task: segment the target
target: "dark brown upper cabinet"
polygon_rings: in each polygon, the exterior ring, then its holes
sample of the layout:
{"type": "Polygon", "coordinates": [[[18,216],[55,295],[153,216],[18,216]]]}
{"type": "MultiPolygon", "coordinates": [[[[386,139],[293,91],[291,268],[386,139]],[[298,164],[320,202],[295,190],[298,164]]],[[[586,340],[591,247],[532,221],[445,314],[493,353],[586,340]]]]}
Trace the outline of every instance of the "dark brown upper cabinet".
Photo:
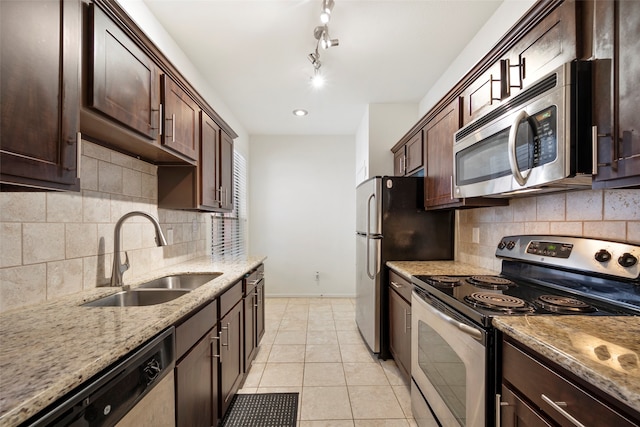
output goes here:
{"type": "Polygon", "coordinates": [[[150,57],[145,54],[103,11],[96,7],[91,7],[93,24],[92,45],[92,58],[90,65],[91,86],[89,87],[88,102],[90,107],[128,127],[151,141],[155,141],[158,137],[160,129],[160,110],[159,69],[150,57]]]}
{"type": "Polygon", "coordinates": [[[424,156],[423,155],[424,145],[422,132],[420,131],[410,138],[408,142],[397,149],[394,153],[394,176],[409,176],[414,174],[423,169],[424,164],[423,161],[424,156]]]}
{"type": "Polygon", "coordinates": [[[81,14],[80,1],[0,1],[0,42],[1,118],[0,182],[3,189],[32,187],[36,189],[79,190],[79,117],[81,14]]]}
{"type": "Polygon", "coordinates": [[[233,161],[233,140],[229,135],[224,132],[221,132],[220,145],[220,160],[219,160],[221,205],[222,210],[227,211],[233,210],[233,168],[234,170],[233,161]]]}
{"type": "Polygon", "coordinates": [[[201,130],[200,134],[201,138],[200,147],[199,172],[200,202],[200,206],[214,209],[219,209],[221,204],[220,187],[220,130],[219,126],[205,113],[201,111],[201,130]]]}
{"type": "Polygon", "coordinates": [[[198,161],[199,139],[199,125],[200,107],[179,85],[166,75],[162,75],[163,124],[164,132],[162,139],[162,144],[194,161],[198,161]]]}
{"type": "Polygon", "coordinates": [[[593,160],[597,167],[597,173],[594,178],[594,188],[609,188],[640,187],[640,130],[638,125],[640,114],[640,66],[637,59],[640,48],[640,1],[599,1],[595,3],[594,54],[595,60],[594,79],[594,124],[593,133],[598,143],[597,157],[593,160]]]}

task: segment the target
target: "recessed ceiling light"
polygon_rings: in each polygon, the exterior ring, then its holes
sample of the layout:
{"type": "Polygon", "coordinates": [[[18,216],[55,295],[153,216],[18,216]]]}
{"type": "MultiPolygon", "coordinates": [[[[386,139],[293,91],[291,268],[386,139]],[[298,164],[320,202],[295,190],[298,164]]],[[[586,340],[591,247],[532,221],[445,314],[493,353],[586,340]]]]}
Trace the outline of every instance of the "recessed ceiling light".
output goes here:
{"type": "Polygon", "coordinates": [[[295,109],[294,111],[293,109],[293,114],[298,117],[302,117],[307,115],[308,113],[309,112],[303,109],[295,109]]]}

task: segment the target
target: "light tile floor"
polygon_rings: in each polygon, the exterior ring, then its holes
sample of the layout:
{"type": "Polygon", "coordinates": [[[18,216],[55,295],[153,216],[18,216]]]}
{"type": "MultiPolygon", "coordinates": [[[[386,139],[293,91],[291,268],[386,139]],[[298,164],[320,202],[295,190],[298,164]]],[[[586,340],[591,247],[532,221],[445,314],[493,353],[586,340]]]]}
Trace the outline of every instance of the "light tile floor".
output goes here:
{"type": "Polygon", "coordinates": [[[401,375],[393,360],[382,361],[369,352],[356,327],[354,299],[345,298],[266,298],[265,303],[266,330],[258,353],[239,393],[284,392],[300,392],[298,415],[300,427],[384,427],[417,426],[411,415],[409,385],[401,375]]]}

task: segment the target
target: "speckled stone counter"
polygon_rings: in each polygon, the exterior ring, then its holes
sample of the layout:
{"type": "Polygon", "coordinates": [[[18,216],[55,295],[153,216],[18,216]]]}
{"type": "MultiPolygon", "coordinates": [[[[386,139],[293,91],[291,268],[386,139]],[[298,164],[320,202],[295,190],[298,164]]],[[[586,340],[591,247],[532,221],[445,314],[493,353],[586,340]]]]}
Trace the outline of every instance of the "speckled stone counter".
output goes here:
{"type": "Polygon", "coordinates": [[[494,318],[493,323],[495,327],[533,350],[549,359],[632,408],[640,413],[640,317],[568,316],[504,316],[494,318]],[[605,360],[599,359],[595,349],[604,345],[612,356],[605,360]]]}
{"type": "Polygon", "coordinates": [[[140,307],[82,307],[83,303],[120,291],[120,288],[99,288],[76,294],[50,302],[14,310],[0,314],[0,426],[14,426],[29,418],[160,332],[175,323],[193,310],[222,292],[242,278],[244,274],[259,265],[265,258],[256,257],[243,261],[213,263],[208,257],[157,270],[147,276],[136,277],[128,283],[133,287],[154,278],[175,273],[220,272],[224,274],[204,285],[174,300],[159,305],[140,307]]]}
{"type": "Polygon", "coordinates": [[[411,280],[411,275],[493,275],[498,274],[494,271],[455,261],[390,261],[385,264],[409,280],[411,280]]]}

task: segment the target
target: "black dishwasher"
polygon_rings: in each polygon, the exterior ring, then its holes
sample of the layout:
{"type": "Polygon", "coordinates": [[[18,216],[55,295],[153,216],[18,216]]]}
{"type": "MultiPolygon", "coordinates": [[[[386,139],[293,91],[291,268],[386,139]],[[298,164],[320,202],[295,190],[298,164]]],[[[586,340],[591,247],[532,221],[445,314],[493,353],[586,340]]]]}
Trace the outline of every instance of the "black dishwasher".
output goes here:
{"type": "Polygon", "coordinates": [[[174,327],[171,327],[129,354],[105,370],[40,413],[21,425],[30,427],[53,426],[102,427],[113,426],[146,395],[151,391],[156,384],[174,368],[175,360],[175,350],[174,327]]]}

